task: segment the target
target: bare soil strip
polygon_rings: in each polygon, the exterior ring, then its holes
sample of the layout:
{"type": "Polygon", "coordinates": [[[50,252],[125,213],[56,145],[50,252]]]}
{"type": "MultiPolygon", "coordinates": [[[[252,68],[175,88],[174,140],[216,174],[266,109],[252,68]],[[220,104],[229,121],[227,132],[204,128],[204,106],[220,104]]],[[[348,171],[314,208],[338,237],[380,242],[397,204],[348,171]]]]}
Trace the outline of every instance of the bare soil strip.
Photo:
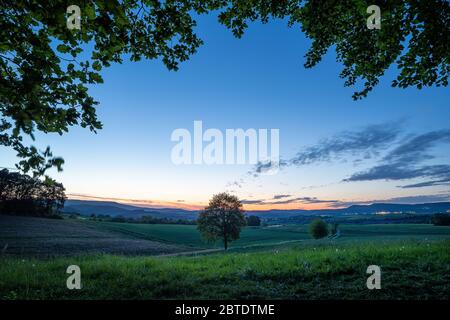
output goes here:
{"type": "Polygon", "coordinates": [[[97,253],[133,255],[152,255],[173,254],[185,251],[192,251],[192,248],[163,243],[142,239],[131,238],[119,233],[91,228],[80,222],[68,220],[60,220],[30,217],[21,217],[0,215],[0,251],[2,256],[28,256],[43,257],[66,256],[97,253]]]}

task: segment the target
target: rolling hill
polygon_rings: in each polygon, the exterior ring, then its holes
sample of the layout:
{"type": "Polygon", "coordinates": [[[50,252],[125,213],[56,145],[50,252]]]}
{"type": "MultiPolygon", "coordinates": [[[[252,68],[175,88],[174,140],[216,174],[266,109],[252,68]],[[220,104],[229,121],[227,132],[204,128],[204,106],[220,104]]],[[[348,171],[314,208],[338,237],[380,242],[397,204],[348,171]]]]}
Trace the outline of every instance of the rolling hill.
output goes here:
{"type": "Polygon", "coordinates": [[[92,214],[99,215],[108,215],[112,217],[121,216],[128,218],[139,218],[143,216],[150,216],[160,218],[194,220],[197,216],[197,212],[182,209],[172,208],[145,208],[113,202],[99,201],[71,200],[67,200],[64,207],[63,211],[67,213],[77,213],[81,215],[88,216],[92,214]]]}
{"type": "MultiPolygon", "coordinates": [[[[278,210],[256,211],[248,211],[247,215],[256,215],[262,218],[268,219],[281,218],[290,218],[307,215],[310,216],[326,216],[331,215],[338,216],[361,215],[385,213],[431,214],[441,212],[450,212],[450,202],[438,202],[440,203],[406,204],[378,203],[367,205],[353,205],[346,208],[334,209],[312,210],[278,210]]],[[[176,219],[195,220],[199,212],[176,208],[144,208],[115,202],[97,201],[73,200],[67,200],[64,208],[64,212],[71,213],[76,213],[87,216],[93,214],[100,215],[121,216],[129,218],[139,218],[143,216],[151,216],[161,218],[176,219]]]]}

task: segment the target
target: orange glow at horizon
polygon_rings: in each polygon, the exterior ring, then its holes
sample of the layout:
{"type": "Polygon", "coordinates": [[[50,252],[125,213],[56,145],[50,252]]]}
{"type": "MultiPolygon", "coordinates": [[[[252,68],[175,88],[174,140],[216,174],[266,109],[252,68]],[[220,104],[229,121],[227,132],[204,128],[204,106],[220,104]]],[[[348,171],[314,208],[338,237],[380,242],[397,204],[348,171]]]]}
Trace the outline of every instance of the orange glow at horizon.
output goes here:
{"type": "Polygon", "coordinates": [[[79,194],[68,194],[68,199],[73,200],[98,201],[102,201],[106,202],[108,201],[132,205],[139,207],[150,208],[176,208],[190,210],[198,210],[204,208],[205,204],[195,204],[183,202],[171,201],[147,200],[129,199],[109,197],[104,197],[94,196],[79,194]]]}
{"type": "MultiPolygon", "coordinates": [[[[198,203],[170,201],[150,200],[127,199],[123,198],[105,197],[77,194],[68,194],[68,200],[103,201],[106,202],[108,201],[132,205],[139,207],[150,208],[175,208],[189,210],[202,210],[208,203],[196,202],[198,203]]],[[[337,209],[337,207],[333,207],[324,203],[313,204],[291,203],[285,204],[265,203],[263,204],[244,204],[243,206],[245,211],[255,211],[278,210],[309,210],[332,209],[337,209]]]]}

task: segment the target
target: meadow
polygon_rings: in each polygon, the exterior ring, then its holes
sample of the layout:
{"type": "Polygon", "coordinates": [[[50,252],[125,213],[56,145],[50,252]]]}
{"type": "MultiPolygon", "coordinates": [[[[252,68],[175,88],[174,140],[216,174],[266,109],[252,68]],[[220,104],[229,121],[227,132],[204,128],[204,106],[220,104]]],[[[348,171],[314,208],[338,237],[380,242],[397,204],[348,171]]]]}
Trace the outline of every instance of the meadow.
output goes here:
{"type": "Polygon", "coordinates": [[[9,258],[1,261],[0,276],[0,298],[5,299],[450,299],[450,241],[439,241],[403,242],[391,242],[382,246],[374,244],[364,245],[351,244],[341,246],[311,247],[294,246],[287,249],[248,253],[233,253],[186,257],[129,257],[105,255],[95,255],[59,258],[48,260],[9,258]],[[74,263],[81,268],[81,290],[67,290],[65,269],[74,263]],[[381,290],[368,290],[366,286],[367,267],[374,264],[380,266],[382,271],[381,290]]]}
{"type": "Polygon", "coordinates": [[[212,244],[203,241],[193,225],[158,225],[103,222],[84,220],[53,220],[49,219],[0,216],[0,246],[3,250],[0,256],[0,299],[450,299],[450,228],[423,224],[340,225],[340,238],[315,240],[311,239],[306,225],[280,225],[244,228],[240,240],[233,242],[229,252],[223,251],[220,243],[212,244]],[[382,290],[367,290],[367,267],[374,264],[380,266],[382,271],[382,290]],[[66,286],[67,275],[66,270],[69,265],[77,265],[81,268],[82,290],[68,290],[66,286]]]}
{"type": "MultiPolygon", "coordinates": [[[[439,239],[450,237],[450,227],[437,227],[427,224],[377,224],[371,225],[349,224],[339,226],[341,236],[337,239],[324,241],[325,243],[368,242],[404,240],[439,239]]],[[[100,230],[109,231],[138,238],[176,245],[180,245],[197,248],[222,248],[222,243],[206,243],[201,236],[194,225],[174,225],[140,224],[105,222],[88,222],[88,224],[100,230]]],[[[258,247],[265,247],[273,245],[287,245],[291,243],[316,244],[322,241],[312,240],[308,230],[308,225],[273,225],[262,227],[247,227],[243,229],[239,239],[231,243],[230,248],[234,249],[258,247]]]]}

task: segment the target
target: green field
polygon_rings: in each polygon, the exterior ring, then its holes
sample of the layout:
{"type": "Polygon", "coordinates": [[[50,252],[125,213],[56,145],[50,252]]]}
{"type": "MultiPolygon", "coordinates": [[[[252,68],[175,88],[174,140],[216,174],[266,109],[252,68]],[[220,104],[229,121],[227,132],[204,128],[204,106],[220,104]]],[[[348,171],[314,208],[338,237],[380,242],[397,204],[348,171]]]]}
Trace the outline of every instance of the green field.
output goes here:
{"type": "Polygon", "coordinates": [[[1,260],[0,277],[0,298],[5,299],[266,299],[270,298],[277,299],[450,299],[450,241],[445,240],[437,242],[430,241],[397,243],[392,242],[386,245],[351,245],[305,248],[300,245],[283,250],[271,250],[253,253],[233,253],[191,257],[124,257],[104,255],[98,256],[83,256],[45,260],[9,258],[1,260]],[[82,290],[67,290],[66,285],[66,267],[73,264],[80,266],[82,276],[82,290]],[[367,275],[366,270],[368,265],[379,265],[382,271],[381,290],[368,290],[366,286],[367,275]]]}
{"type": "MultiPolygon", "coordinates": [[[[437,227],[432,225],[420,224],[393,224],[359,225],[344,225],[340,226],[340,230],[341,236],[335,240],[326,240],[329,242],[342,243],[356,241],[381,241],[400,240],[441,239],[450,237],[450,227],[437,227]]],[[[220,248],[222,244],[220,242],[213,244],[204,242],[201,237],[195,226],[189,225],[171,225],[116,223],[111,222],[86,222],[91,226],[101,230],[111,231],[134,237],[171,244],[180,245],[198,248],[220,248]]],[[[307,225],[288,225],[286,226],[248,227],[243,229],[240,239],[231,243],[230,248],[254,247],[276,245],[283,245],[291,243],[317,243],[317,240],[312,240],[309,234],[307,225]]]]}
{"type": "Polygon", "coordinates": [[[81,220],[58,220],[24,217],[0,216],[0,290],[0,299],[264,299],[268,298],[281,299],[450,299],[450,228],[423,224],[340,225],[340,238],[312,240],[305,225],[294,225],[244,228],[240,240],[233,242],[229,252],[221,250],[221,243],[211,244],[203,241],[195,226],[187,225],[162,225],[118,223],[81,220]],[[373,264],[382,268],[382,290],[373,291],[366,288],[366,267],[373,264]],[[66,289],[67,267],[74,264],[81,267],[83,289],[74,291],[66,289]]]}
{"type": "MultiPolygon", "coordinates": [[[[208,243],[203,240],[196,227],[192,225],[169,225],[147,224],[113,223],[115,222],[86,222],[91,226],[101,230],[111,231],[138,238],[146,239],[166,243],[182,245],[193,247],[214,248],[223,246],[220,242],[216,243],[208,243]]],[[[231,243],[230,247],[237,247],[253,245],[275,244],[280,242],[310,239],[306,226],[300,226],[296,227],[247,227],[243,229],[240,239],[231,243]]]]}

